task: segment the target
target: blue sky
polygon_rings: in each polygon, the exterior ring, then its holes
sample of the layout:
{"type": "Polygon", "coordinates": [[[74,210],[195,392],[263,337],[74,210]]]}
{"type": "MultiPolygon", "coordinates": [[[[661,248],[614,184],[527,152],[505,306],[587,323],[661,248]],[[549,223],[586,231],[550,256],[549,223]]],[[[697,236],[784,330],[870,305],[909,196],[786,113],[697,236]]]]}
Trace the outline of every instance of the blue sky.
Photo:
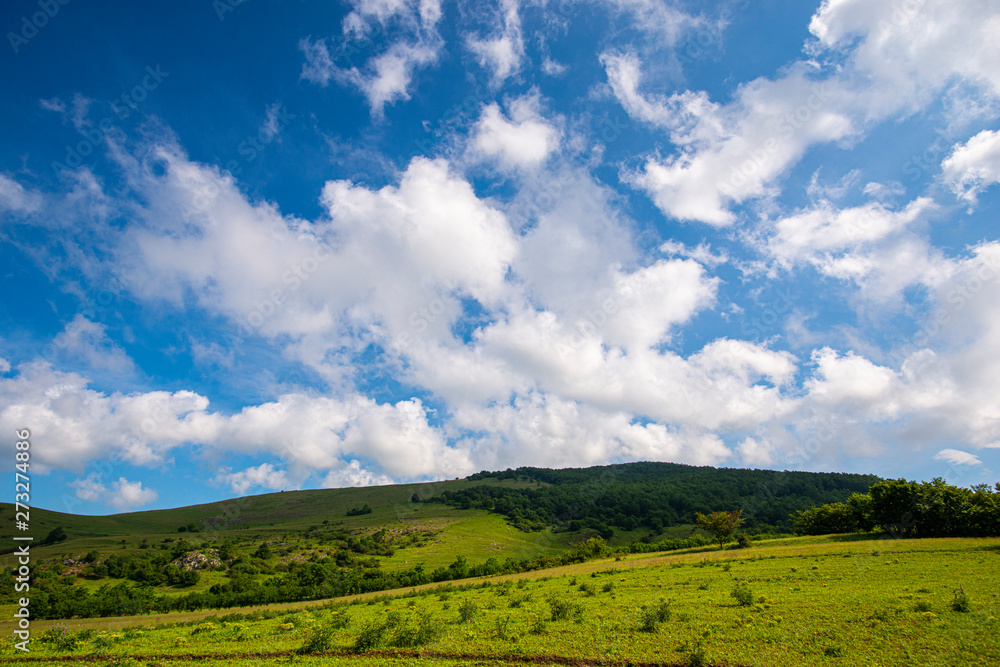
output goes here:
{"type": "Polygon", "coordinates": [[[1000,7],[975,0],[675,3],[644,0],[467,3],[438,0],[358,0],[340,3],[201,0],[151,5],[15,0],[1,8],[0,161],[0,425],[11,470],[15,428],[32,430],[32,503],[49,509],[93,514],[176,506],[274,490],[432,480],[521,465],[561,467],[650,459],[732,467],[863,472],[971,484],[996,481],[1000,455],[1000,194],[1000,7]]]}

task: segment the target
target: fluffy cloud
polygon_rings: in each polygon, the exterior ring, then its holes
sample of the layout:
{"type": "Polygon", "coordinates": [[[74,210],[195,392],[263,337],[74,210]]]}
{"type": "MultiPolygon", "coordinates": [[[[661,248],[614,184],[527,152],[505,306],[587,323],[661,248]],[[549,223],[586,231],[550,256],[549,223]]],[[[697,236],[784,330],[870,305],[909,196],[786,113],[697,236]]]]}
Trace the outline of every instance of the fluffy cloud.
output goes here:
{"type": "Polygon", "coordinates": [[[673,155],[649,157],[642,169],[629,174],[631,182],[648,193],[665,215],[682,220],[696,220],[719,226],[733,223],[732,205],[768,195],[775,182],[814,145],[852,140],[877,121],[923,108],[943,89],[961,80],[995,98],[1000,94],[1000,50],[992,36],[1000,21],[988,4],[972,0],[958,3],[930,0],[911,7],[885,1],[826,0],[814,16],[809,27],[817,42],[808,45],[817,58],[791,63],[775,78],[758,78],[739,87],[732,101],[722,105],[711,102],[703,92],[687,91],[666,97],[641,93],[641,63],[635,54],[605,54],[602,58],[613,93],[632,117],[667,129],[678,150],[673,155]]]}
{"type": "Polygon", "coordinates": [[[107,371],[121,375],[127,375],[133,373],[135,369],[134,362],[121,347],[114,343],[107,334],[105,326],[91,321],[78,313],[53,340],[47,351],[51,357],[61,356],[64,360],[82,361],[87,367],[96,371],[107,371]]]}
{"type": "Polygon", "coordinates": [[[473,152],[496,159],[505,167],[536,167],[541,165],[551,153],[558,149],[559,131],[540,117],[537,107],[537,98],[520,98],[511,103],[511,120],[507,120],[496,103],[484,107],[472,140],[473,152]]]}
{"type": "Polygon", "coordinates": [[[287,488],[295,488],[288,478],[286,471],[277,469],[271,463],[263,463],[258,466],[235,472],[223,472],[216,476],[216,482],[229,486],[234,493],[241,495],[245,495],[247,491],[253,488],[261,487],[272,490],[283,490],[287,488]]]}
{"type": "Polygon", "coordinates": [[[957,196],[971,203],[975,203],[978,193],[993,184],[1000,183],[1000,132],[986,130],[976,135],[964,144],[957,145],[950,156],[942,163],[944,182],[950,186],[957,196]]]}
{"type": "Polygon", "coordinates": [[[880,240],[905,229],[935,206],[930,198],[919,198],[899,211],[892,211],[879,203],[871,203],[857,207],[838,209],[826,202],[817,207],[805,210],[779,220],[774,225],[774,234],[769,240],[767,250],[770,255],[786,263],[808,261],[817,264],[834,252],[857,248],[880,240]]]}
{"type": "Polygon", "coordinates": [[[793,65],[783,77],[775,80],[758,79],[742,86],[733,102],[723,107],[710,103],[704,94],[687,93],[673,96],[668,102],[652,103],[641,99],[621,62],[606,61],[614,89],[628,112],[645,120],[665,123],[671,130],[671,140],[682,148],[680,152],[665,159],[649,158],[642,169],[629,175],[630,180],[649,194],[664,213],[680,220],[696,220],[719,226],[730,225],[735,219],[728,205],[764,195],[771,182],[801,157],[810,145],[844,139],[856,133],[855,125],[843,109],[844,95],[828,81],[816,80],[806,65],[793,65]]]}
{"type": "Polygon", "coordinates": [[[75,494],[78,499],[90,502],[106,504],[121,512],[131,511],[156,501],[159,497],[155,490],[144,488],[141,481],[131,482],[124,477],[120,477],[112,483],[109,489],[94,476],[89,477],[71,483],[71,487],[75,488],[75,494]]]}
{"type": "Polygon", "coordinates": [[[500,0],[499,20],[501,25],[496,36],[484,39],[470,36],[467,43],[471,51],[477,55],[480,65],[492,69],[492,82],[494,86],[501,84],[506,79],[517,73],[524,57],[524,48],[519,11],[519,0],[500,0]]]}
{"type": "Polygon", "coordinates": [[[338,66],[324,39],[313,40],[310,36],[301,40],[298,45],[305,58],[301,78],[325,87],[332,80],[355,87],[365,95],[373,116],[381,117],[387,104],[409,99],[412,79],[417,70],[437,61],[442,47],[442,40],[435,27],[442,16],[438,0],[358,0],[343,22],[343,41],[347,43],[347,48],[357,50],[352,45],[356,42],[367,41],[376,24],[391,35],[390,42],[383,52],[371,56],[363,67],[352,66],[348,68],[338,66]]]}
{"type": "MultiPolygon", "coordinates": [[[[254,486],[288,488],[316,473],[326,471],[338,477],[351,467],[346,461],[363,456],[374,476],[380,469],[396,479],[422,479],[442,474],[450,476],[474,472],[467,452],[448,446],[443,435],[428,423],[425,407],[416,399],[389,405],[356,395],[341,400],[288,393],[271,402],[249,406],[230,416],[208,410],[208,399],[190,392],[150,392],[125,395],[92,390],[83,376],[55,371],[40,362],[19,367],[17,377],[0,379],[0,396],[3,400],[0,423],[11,430],[30,424],[33,437],[50,444],[34,453],[32,462],[42,474],[58,469],[82,470],[91,461],[109,459],[130,465],[151,466],[163,464],[172,451],[181,445],[202,444],[206,455],[222,459],[230,453],[277,456],[289,466],[285,471],[269,463],[237,472],[223,472],[216,479],[241,493],[254,486]]],[[[89,478],[77,484],[81,499],[106,498],[99,479],[89,478]]],[[[149,497],[151,492],[123,483],[110,490],[132,500],[149,497]]]]}
{"type": "Polygon", "coordinates": [[[975,0],[928,0],[910,3],[900,3],[889,0],[870,2],[863,0],[825,0],[812,19],[809,28],[826,50],[845,49],[849,67],[845,72],[846,76],[866,79],[870,93],[862,102],[869,114],[882,117],[902,109],[914,110],[928,102],[933,94],[959,78],[980,86],[993,95],[1000,95],[1000,49],[995,38],[1000,21],[991,3],[975,0]]]}

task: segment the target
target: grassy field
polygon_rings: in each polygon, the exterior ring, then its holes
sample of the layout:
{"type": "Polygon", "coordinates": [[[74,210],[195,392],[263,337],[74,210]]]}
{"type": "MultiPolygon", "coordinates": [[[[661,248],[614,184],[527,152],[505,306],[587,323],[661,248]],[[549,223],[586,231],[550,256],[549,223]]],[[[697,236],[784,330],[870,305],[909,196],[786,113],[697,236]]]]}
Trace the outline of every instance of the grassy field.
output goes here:
{"type": "MultiPolygon", "coordinates": [[[[515,575],[336,600],[323,605],[296,603],[259,609],[252,616],[222,612],[121,619],[91,619],[34,623],[31,662],[69,657],[71,664],[163,665],[194,661],[200,664],[390,665],[574,663],[710,665],[1000,665],[1000,539],[857,540],[832,537],[791,539],[749,549],[631,556],[515,575]],[[298,651],[311,642],[318,654],[300,655],[298,651]],[[742,604],[732,593],[744,589],[742,604]],[[48,640],[40,640],[41,633],[53,629],[48,640]]],[[[5,642],[0,658],[11,663],[27,662],[5,642]]],[[[5,636],[11,624],[3,623],[0,630],[5,636]]]]}

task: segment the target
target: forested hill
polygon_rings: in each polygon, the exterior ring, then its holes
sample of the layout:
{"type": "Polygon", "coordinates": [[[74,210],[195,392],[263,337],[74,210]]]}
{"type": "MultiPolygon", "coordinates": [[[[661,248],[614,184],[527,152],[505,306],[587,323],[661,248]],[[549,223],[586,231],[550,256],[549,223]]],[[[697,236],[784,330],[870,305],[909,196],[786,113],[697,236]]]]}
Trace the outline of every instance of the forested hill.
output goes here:
{"type": "Polygon", "coordinates": [[[832,502],[842,502],[854,493],[864,493],[881,478],[876,476],[840,473],[781,472],[766,470],[724,469],[668,463],[642,462],[576,469],[552,469],[525,467],[499,472],[482,472],[468,477],[482,483],[470,488],[444,492],[432,499],[463,508],[481,508],[506,516],[512,524],[524,530],[535,530],[554,524],[572,530],[590,527],[609,537],[615,527],[629,531],[644,525],[656,530],[673,525],[694,523],[695,513],[742,509],[749,529],[760,531],[772,529],[791,530],[790,516],[793,512],[832,502]],[[514,478],[539,482],[537,488],[517,488],[493,486],[487,482],[514,478]]]}

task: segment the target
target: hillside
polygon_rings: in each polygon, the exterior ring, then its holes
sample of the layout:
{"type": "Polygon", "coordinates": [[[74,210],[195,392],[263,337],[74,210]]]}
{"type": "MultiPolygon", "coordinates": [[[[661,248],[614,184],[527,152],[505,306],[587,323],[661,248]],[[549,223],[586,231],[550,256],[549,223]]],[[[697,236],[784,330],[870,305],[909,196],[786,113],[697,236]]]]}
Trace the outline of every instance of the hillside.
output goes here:
{"type": "Polygon", "coordinates": [[[846,500],[852,493],[864,493],[880,479],[876,476],[836,473],[785,472],[688,466],[674,463],[641,462],[587,468],[554,470],[526,467],[500,472],[485,472],[470,476],[469,480],[490,483],[458,489],[445,489],[435,499],[458,507],[486,509],[504,515],[515,525],[525,529],[538,529],[554,524],[573,530],[588,526],[610,538],[615,529],[631,531],[643,526],[657,533],[665,527],[693,523],[697,512],[742,510],[751,531],[791,530],[790,514],[818,505],[846,500]],[[535,480],[540,485],[504,486],[499,483],[519,480],[535,480]]]}
{"type": "MultiPolygon", "coordinates": [[[[523,468],[437,483],[274,493],[181,508],[94,517],[32,509],[33,608],[40,619],[236,606],[324,598],[493,574],[528,571],[585,559],[592,554],[575,551],[597,535],[627,551],[651,551],[703,545],[709,541],[692,526],[695,511],[744,509],[752,534],[783,529],[791,511],[843,500],[878,480],[872,476],[717,469],[657,463],[639,463],[566,470],[523,468]]],[[[13,589],[9,568],[0,575],[5,592],[13,589]]],[[[10,522],[14,511],[6,505],[0,520],[10,522]]],[[[0,601],[10,605],[12,592],[0,601]]]]}

